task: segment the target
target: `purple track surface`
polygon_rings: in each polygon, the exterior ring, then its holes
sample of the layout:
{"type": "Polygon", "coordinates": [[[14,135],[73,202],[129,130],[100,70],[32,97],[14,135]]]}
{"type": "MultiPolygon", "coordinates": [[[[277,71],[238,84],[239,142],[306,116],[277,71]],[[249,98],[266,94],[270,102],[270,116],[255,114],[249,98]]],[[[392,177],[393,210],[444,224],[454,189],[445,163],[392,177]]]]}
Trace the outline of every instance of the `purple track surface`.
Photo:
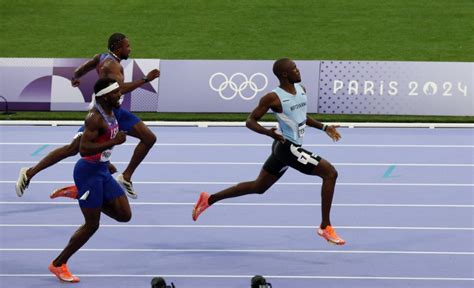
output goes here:
{"type": "MultiPolygon", "coordinates": [[[[275,288],[352,287],[474,287],[474,129],[428,129],[366,128],[340,129],[343,139],[337,144],[318,131],[308,131],[304,146],[333,163],[339,173],[332,213],[332,222],[340,236],[348,242],[342,247],[329,245],[315,234],[320,220],[320,179],[289,170],[278,183],[263,195],[252,195],[223,201],[207,210],[196,223],[191,220],[192,207],[201,191],[215,192],[237,182],[254,179],[270,152],[271,139],[255,134],[244,128],[231,128],[153,127],[159,141],[136,172],[133,179],[140,198],[132,201],[133,218],[128,224],[117,223],[103,215],[100,229],[83,248],[71,258],[68,264],[72,272],[81,277],[81,284],[61,284],[47,270],[48,265],[65,245],[83,219],[76,202],[69,199],[50,200],[48,196],[53,189],[72,183],[72,172],[77,156],[70,158],[36,175],[22,199],[16,196],[14,187],[20,168],[31,166],[53,149],[69,142],[78,127],[18,127],[0,126],[0,287],[56,287],[66,285],[77,287],[149,287],[152,277],[164,276],[168,283],[174,282],[177,288],[250,287],[250,278],[256,274],[263,274],[275,288]]],[[[112,158],[119,170],[123,170],[133,151],[137,140],[129,138],[125,144],[115,148],[112,158]]]]}

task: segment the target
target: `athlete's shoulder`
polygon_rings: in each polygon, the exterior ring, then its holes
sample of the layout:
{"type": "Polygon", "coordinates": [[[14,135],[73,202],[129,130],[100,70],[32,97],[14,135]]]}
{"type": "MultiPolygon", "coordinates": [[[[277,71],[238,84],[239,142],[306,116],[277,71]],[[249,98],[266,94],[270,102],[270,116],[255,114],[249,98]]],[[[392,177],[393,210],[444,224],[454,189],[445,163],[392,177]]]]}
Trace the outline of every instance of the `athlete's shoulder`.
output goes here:
{"type": "Polygon", "coordinates": [[[271,103],[278,99],[278,96],[276,92],[272,91],[268,93],[261,97],[260,102],[267,103],[271,103]]]}
{"type": "Polygon", "coordinates": [[[96,127],[100,125],[102,121],[101,120],[101,116],[97,109],[95,107],[91,109],[90,109],[88,114],[86,115],[85,122],[85,126],[88,127],[96,127]]]}

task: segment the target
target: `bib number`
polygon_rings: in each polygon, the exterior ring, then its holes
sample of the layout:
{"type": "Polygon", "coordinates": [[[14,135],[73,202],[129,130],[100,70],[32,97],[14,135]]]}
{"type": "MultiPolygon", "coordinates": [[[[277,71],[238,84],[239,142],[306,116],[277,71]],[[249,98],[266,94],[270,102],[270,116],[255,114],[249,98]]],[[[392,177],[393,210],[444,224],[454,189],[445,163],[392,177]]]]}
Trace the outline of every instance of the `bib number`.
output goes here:
{"type": "Polygon", "coordinates": [[[102,162],[106,162],[109,161],[110,157],[111,157],[112,151],[113,150],[109,149],[104,151],[101,153],[100,161],[102,162]]]}
{"type": "Polygon", "coordinates": [[[305,132],[305,130],[306,124],[300,124],[298,127],[298,134],[299,138],[302,138],[304,136],[305,132]]]}

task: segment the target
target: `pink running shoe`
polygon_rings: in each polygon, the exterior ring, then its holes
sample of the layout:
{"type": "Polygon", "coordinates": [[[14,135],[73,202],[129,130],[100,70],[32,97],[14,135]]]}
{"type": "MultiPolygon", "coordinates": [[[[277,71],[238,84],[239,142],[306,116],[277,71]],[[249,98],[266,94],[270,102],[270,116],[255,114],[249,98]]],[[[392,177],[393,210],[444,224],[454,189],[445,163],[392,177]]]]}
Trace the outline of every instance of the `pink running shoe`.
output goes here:
{"type": "Polygon", "coordinates": [[[76,276],[73,275],[69,270],[66,264],[63,264],[59,267],[55,267],[52,262],[48,267],[50,271],[50,272],[54,274],[60,281],[75,283],[80,282],[80,279],[76,276]]]}
{"type": "Polygon", "coordinates": [[[343,245],[345,244],[345,240],[344,240],[337,235],[333,228],[329,225],[324,229],[318,228],[317,233],[320,236],[327,240],[329,243],[337,245],[343,245]]]}
{"type": "Polygon", "coordinates": [[[208,193],[204,192],[202,192],[199,197],[198,200],[193,209],[192,216],[193,220],[196,221],[201,213],[205,211],[210,205],[208,204],[208,200],[210,196],[208,193]]]}
{"type": "Polygon", "coordinates": [[[61,188],[55,190],[50,194],[50,198],[53,199],[59,197],[65,197],[74,199],[78,199],[77,198],[78,191],[76,186],[72,185],[73,186],[69,186],[61,188]]]}

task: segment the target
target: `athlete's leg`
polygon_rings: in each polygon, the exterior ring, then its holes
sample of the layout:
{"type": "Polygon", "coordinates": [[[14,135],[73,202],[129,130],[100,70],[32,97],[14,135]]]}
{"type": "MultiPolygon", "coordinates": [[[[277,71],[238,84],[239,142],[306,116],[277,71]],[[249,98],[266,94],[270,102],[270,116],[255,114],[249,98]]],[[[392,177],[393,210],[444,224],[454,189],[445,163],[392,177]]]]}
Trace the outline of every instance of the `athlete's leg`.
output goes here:
{"type": "Polygon", "coordinates": [[[68,259],[86,243],[94,233],[98,230],[100,224],[100,220],[101,208],[81,208],[85,221],[85,222],[73,235],[67,245],[59,255],[53,262],[54,267],[59,267],[63,264],[67,263],[68,259]]]}
{"type": "Polygon", "coordinates": [[[79,136],[74,138],[70,144],[60,147],[52,151],[45,157],[38,162],[35,166],[28,168],[26,175],[29,180],[41,171],[57,163],[66,158],[76,155],[79,151],[79,147],[81,136],[79,136]]]}
{"type": "Polygon", "coordinates": [[[136,123],[128,133],[129,135],[139,139],[140,141],[136,147],[129,163],[125,170],[122,172],[123,177],[126,181],[130,181],[132,176],[134,172],[138,166],[143,160],[155,143],[156,141],[156,137],[152,131],[145,125],[143,121],[139,121],[141,122],[136,123]]]}
{"type": "Polygon", "coordinates": [[[80,133],[79,136],[76,136],[71,143],[62,147],[56,149],[51,152],[45,157],[38,162],[35,166],[28,168],[25,167],[20,169],[19,175],[18,179],[16,183],[16,192],[19,197],[23,195],[31,180],[36,174],[45,169],[53,165],[66,158],[77,154],[79,150],[80,138],[80,133]]]}
{"type": "Polygon", "coordinates": [[[140,141],[135,149],[129,164],[123,172],[123,173],[117,176],[117,180],[124,189],[129,197],[136,199],[138,194],[134,190],[131,180],[133,173],[145,157],[156,141],[156,137],[152,132],[139,118],[129,111],[121,108],[113,110],[119,123],[120,130],[126,131],[131,136],[139,139],[140,141]]]}
{"type": "Polygon", "coordinates": [[[276,154],[279,158],[279,160],[286,163],[293,168],[303,173],[310,175],[316,175],[322,177],[321,198],[321,205],[322,221],[317,233],[328,241],[338,245],[344,245],[345,241],[339,237],[331,226],[330,217],[330,213],[334,192],[335,185],[338,174],[336,170],[328,161],[313,153],[291,143],[286,143],[284,144],[277,144],[275,148],[276,154]]]}
{"type": "Polygon", "coordinates": [[[322,178],[321,197],[321,203],[322,221],[320,226],[323,230],[329,225],[331,225],[330,218],[330,214],[336,181],[338,176],[337,172],[333,165],[324,159],[321,159],[318,165],[313,169],[313,174],[318,176],[322,178]]]}
{"type": "Polygon", "coordinates": [[[214,194],[210,195],[208,202],[209,206],[213,204],[224,199],[237,197],[249,194],[262,194],[270,188],[274,183],[278,181],[283,174],[277,175],[271,174],[263,169],[262,168],[256,180],[247,182],[242,182],[214,194]]]}
{"type": "Polygon", "coordinates": [[[215,203],[224,199],[230,198],[237,197],[249,194],[263,194],[267,190],[283,175],[286,170],[278,174],[272,174],[268,172],[264,169],[261,169],[260,173],[256,180],[247,182],[242,182],[214,194],[210,195],[208,193],[204,192],[201,193],[193,209],[192,213],[192,217],[195,222],[201,213],[202,213],[211,205],[215,203]]]}
{"type": "Polygon", "coordinates": [[[127,197],[124,195],[122,195],[108,202],[103,204],[102,211],[103,213],[119,222],[129,222],[131,219],[132,215],[130,206],[127,197]]]}

